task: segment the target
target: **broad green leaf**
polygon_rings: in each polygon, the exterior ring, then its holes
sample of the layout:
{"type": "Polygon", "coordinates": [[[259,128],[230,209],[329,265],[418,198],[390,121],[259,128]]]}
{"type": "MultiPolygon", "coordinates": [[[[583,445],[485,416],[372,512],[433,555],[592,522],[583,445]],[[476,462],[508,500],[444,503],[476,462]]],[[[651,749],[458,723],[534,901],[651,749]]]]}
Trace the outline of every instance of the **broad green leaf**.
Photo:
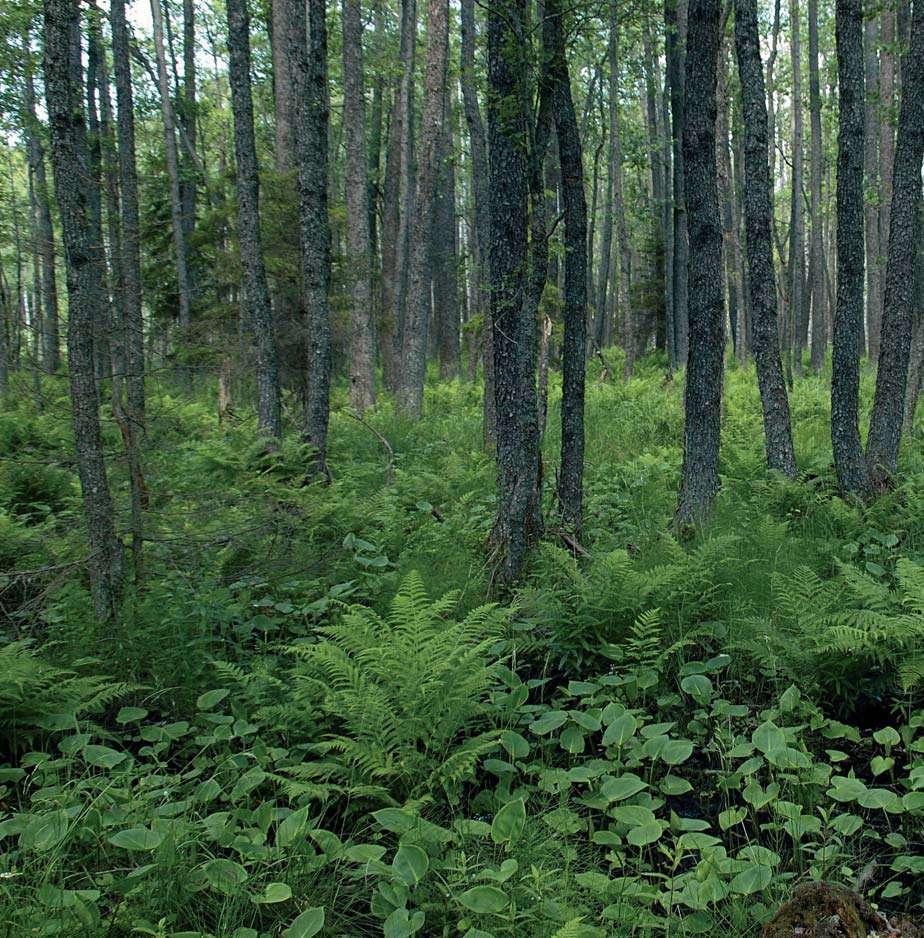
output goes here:
{"type": "Polygon", "coordinates": [[[772,750],[778,749],[786,745],[786,737],[782,730],[770,721],[766,721],[755,729],[752,735],[752,741],[759,750],[766,754],[772,750]]]}
{"type": "Polygon", "coordinates": [[[559,741],[561,748],[573,755],[579,754],[584,751],[586,743],[583,732],[576,726],[567,726],[561,734],[559,741]]]}
{"type": "Polygon", "coordinates": [[[617,778],[609,779],[603,783],[600,790],[602,795],[611,801],[619,801],[633,796],[648,787],[647,783],[633,773],[627,773],[617,778]]]}
{"type": "Polygon", "coordinates": [[[531,732],[537,735],[545,735],[561,727],[568,719],[567,712],[551,710],[545,713],[532,723],[529,728],[531,732]]]}
{"type": "Polygon", "coordinates": [[[409,886],[416,886],[423,878],[429,867],[429,859],[427,853],[420,847],[410,844],[402,844],[398,849],[392,863],[392,867],[399,878],[409,886]]]}
{"type": "Polygon", "coordinates": [[[744,895],[749,895],[764,889],[768,886],[772,878],[772,869],[768,866],[759,865],[755,863],[735,876],[730,882],[729,887],[733,892],[744,895]]]}
{"type": "Polygon", "coordinates": [[[512,759],[524,759],[528,757],[530,750],[530,746],[527,740],[520,734],[511,730],[506,730],[501,735],[500,740],[502,745],[512,759]]]}
{"type": "Polygon", "coordinates": [[[306,836],[309,824],[309,807],[305,806],[291,813],[277,826],[275,842],[278,847],[287,847],[297,839],[306,836]]]}
{"type": "Polygon", "coordinates": [[[306,910],[299,915],[283,933],[283,938],[312,938],[324,927],[325,913],[323,907],[315,907],[306,910]]]}
{"type": "Polygon", "coordinates": [[[392,912],[385,921],[383,927],[384,938],[409,938],[423,926],[425,919],[425,913],[421,911],[408,912],[407,908],[399,908],[392,912]]]}
{"type": "Polygon", "coordinates": [[[146,717],[149,711],[144,708],[127,706],[129,707],[122,707],[118,712],[116,716],[116,722],[122,725],[135,722],[138,722],[146,717]]]}
{"type": "Polygon", "coordinates": [[[879,809],[897,813],[901,811],[902,805],[901,800],[895,792],[888,789],[878,788],[869,788],[858,797],[858,803],[863,807],[869,809],[879,809]]]}
{"type": "Polygon", "coordinates": [[[263,895],[252,897],[252,901],[257,904],[273,904],[288,901],[292,896],[292,890],[287,884],[279,882],[272,882],[266,885],[263,895]]]}
{"type": "Polygon", "coordinates": [[[211,710],[228,696],[230,690],[223,688],[208,691],[202,694],[197,698],[197,709],[202,710],[211,710]]]}
{"type": "Polygon", "coordinates": [[[209,884],[218,891],[226,895],[234,895],[238,889],[248,878],[247,870],[240,864],[227,858],[215,858],[205,863],[202,869],[205,877],[209,884]]]}
{"type": "Polygon", "coordinates": [[[631,737],[635,735],[637,728],[637,721],[633,715],[629,713],[624,713],[615,719],[608,727],[603,737],[603,744],[606,746],[612,745],[618,747],[623,746],[631,737]]]}
{"type": "Polygon", "coordinates": [[[633,828],[627,833],[627,841],[635,846],[641,847],[656,841],[661,837],[663,830],[661,825],[658,821],[654,820],[633,828]]]}
{"type": "Polygon", "coordinates": [[[20,835],[19,844],[22,849],[33,849],[37,851],[45,851],[58,845],[67,835],[69,828],[69,819],[67,813],[62,809],[49,814],[32,818],[22,831],[20,835]]]}
{"type": "Polygon", "coordinates": [[[134,828],[117,832],[108,838],[109,843],[120,848],[133,851],[148,851],[156,849],[163,842],[163,833],[145,828],[134,828]]]}
{"type": "Polygon", "coordinates": [[[113,768],[128,758],[127,754],[102,745],[91,744],[84,747],[84,757],[89,764],[101,768],[109,769],[113,768]]]}
{"type": "Polygon", "coordinates": [[[525,829],[526,819],[525,801],[521,798],[512,800],[503,806],[494,817],[491,827],[492,840],[498,844],[506,843],[512,846],[517,842],[525,829]]]}
{"type": "Polygon", "coordinates": [[[395,808],[385,808],[374,812],[372,816],[380,826],[387,830],[400,835],[413,828],[417,822],[417,817],[401,809],[395,808]]]}
{"type": "Polygon", "coordinates": [[[694,747],[692,741],[681,739],[673,739],[667,741],[661,748],[659,755],[662,761],[669,765],[679,765],[686,761],[692,754],[694,747]]]}
{"type": "Polygon", "coordinates": [[[699,703],[704,706],[710,701],[713,693],[713,686],[711,680],[703,674],[693,674],[683,678],[681,682],[681,689],[699,703]]]}
{"type": "Polygon", "coordinates": [[[467,909],[478,914],[497,914],[505,909],[509,901],[507,894],[498,887],[482,885],[468,889],[459,896],[459,902],[467,909]]]}

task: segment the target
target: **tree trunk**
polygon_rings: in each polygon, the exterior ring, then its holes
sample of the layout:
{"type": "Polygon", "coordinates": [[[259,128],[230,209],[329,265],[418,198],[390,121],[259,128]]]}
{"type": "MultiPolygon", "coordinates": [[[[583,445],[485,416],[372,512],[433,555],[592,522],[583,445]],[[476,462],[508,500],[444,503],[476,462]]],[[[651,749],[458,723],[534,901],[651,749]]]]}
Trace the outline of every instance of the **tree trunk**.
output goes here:
{"type": "Polygon", "coordinates": [[[458,282],[458,238],[456,220],[456,172],[452,125],[452,108],[448,88],[444,102],[443,129],[440,151],[432,247],[433,300],[437,345],[441,379],[461,378],[460,316],[458,282]]]}
{"type": "Polygon", "coordinates": [[[808,0],[809,56],[810,110],[811,134],[811,273],[811,300],[812,322],[811,345],[811,365],[814,371],[820,371],[824,367],[827,338],[824,291],[824,253],[822,223],[823,210],[822,195],[823,163],[823,147],[821,117],[821,95],[819,69],[818,0],[808,0]]]}
{"type": "Polygon", "coordinates": [[[892,190],[893,201],[891,211],[880,354],[875,397],[867,445],[867,462],[870,467],[874,484],[880,489],[885,488],[897,471],[899,447],[904,411],[910,347],[915,316],[915,288],[922,192],[921,174],[924,157],[924,0],[915,0],[912,17],[910,50],[905,59],[892,190]]]}
{"type": "Polygon", "coordinates": [[[431,300],[431,258],[434,230],[436,187],[439,178],[443,115],[448,63],[448,0],[429,0],[427,19],[427,43],[421,137],[409,263],[407,300],[402,333],[402,363],[396,397],[398,411],[417,420],[422,412],[424,382],[426,367],[427,339],[431,300]]]}
{"type": "Polygon", "coordinates": [[[792,73],[792,150],[791,195],[788,276],[789,312],[796,373],[802,374],[802,351],[805,339],[804,283],[805,277],[803,178],[803,131],[801,65],[801,32],[799,0],[790,0],[790,45],[792,73]]]}
{"type": "MultiPolygon", "coordinates": [[[[196,166],[197,126],[197,81],[196,64],[195,9],[194,0],[183,0],[183,32],[184,86],[178,116],[185,142],[180,168],[180,193],[184,238],[185,244],[189,245],[195,231],[197,204],[197,170],[196,166]]],[[[198,275],[194,255],[187,256],[187,272],[191,307],[195,305],[198,288],[198,275]]]]}
{"type": "Polygon", "coordinates": [[[685,173],[683,161],[682,133],[685,125],[685,105],[684,66],[685,50],[688,46],[687,15],[688,0],[665,0],[666,44],[666,58],[670,91],[671,124],[673,132],[673,307],[674,329],[678,366],[686,366],[689,344],[689,243],[688,220],[685,192],[685,173]]]}
{"type": "MultiPolygon", "coordinates": [[[[466,121],[469,133],[476,248],[474,274],[475,285],[474,296],[482,298],[489,275],[490,223],[488,159],[486,137],[477,96],[475,78],[475,0],[461,0],[461,87],[466,121]]],[[[495,437],[494,353],[490,303],[482,302],[481,306],[483,317],[484,401],[484,436],[486,444],[493,445],[495,437]]]]}
{"type": "Polygon", "coordinates": [[[413,214],[414,180],[413,120],[414,74],[417,24],[415,0],[402,0],[400,50],[402,72],[396,92],[391,116],[383,198],[382,269],[383,303],[381,329],[379,335],[382,355],[383,381],[387,388],[396,391],[399,379],[403,315],[408,277],[409,221],[413,214]]]}
{"type": "MultiPolygon", "coordinates": [[[[880,233],[879,148],[879,128],[877,101],[869,92],[866,96],[865,131],[865,163],[867,199],[865,205],[866,262],[867,292],[867,317],[868,331],[872,345],[870,351],[871,359],[874,350],[877,356],[882,314],[882,273],[880,267],[881,242],[880,233]]],[[[864,43],[865,85],[868,92],[879,86],[879,67],[876,47],[878,40],[878,20],[871,15],[865,21],[864,43]]]]}
{"type": "Polygon", "coordinates": [[[722,395],[725,309],[722,282],[722,229],[719,208],[716,156],[717,82],[721,3],[717,0],[691,0],[684,90],[685,118],[682,127],[684,179],[689,235],[689,306],[690,338],[686,380],[684,454],[679,497],[674,522],[678,529],[706,518],[711,513],[719,485],[718,472],[722,395]]]}
{"type": "Polygon", "coordinates": [[[372,248],[370,231],[369,186],[367,171],[365,104],[363,69],[361,8],[359,0],[342,0],[345,152],[344,171],[348,218],[349,275],[351,304],[350,371],[350,407],[360,415],[375,404],[375,368],[376,364],[371,271],[372,248]]]}
{"type": "Polygon", "coordinates": [[[287,34],[292,27],[286,18],[287,0],[271,0],[271,16],[273,43],[272,52],[274,103],[275,166],[277,173],[282,175],[292,172],[295,166],[294,109],[293,95],[294,83],[292,63],[289,54],[289,41],[287,34]]]}
{"type": "Polygon", "coordinates": [[[528,549],[541,534],[536,378],[536,319],[530,306],[523,301],[528,292],[527,229],[530,165],[529,141],[528,84],[521,47],[526,38],[524,34],[525,0],[500,0],[487,10],[489,107],[488,112],[490,223],[491,304],[494,339],[497,439],[497,515],[491,538],[498,557],[498,578],[509,583],[520,576],[528,549]]]}
{"type": "Polygon", "coordinates": [[[919,215],[917,237],[918,248],[915,272],[915,299],[914,304],[917,311],[910,356],[908,386],[906,390],[903,432],[910,435],[913,430],[915,412],[924,376],[924,214],[919,215]]]}
{"type": "Polygon", "coordinates": [[[789,407],[780,354],[777,315],[777,288],[773,255],[771,224],[773,207],[768,148],[769,144],[766,98],[761,64],[756,0],[735,0],[735,39],[742,98],[742,112],[745,136],[744,153],[744,207],[748,261],[753,350],[762,406],[768,467],[794,479],[796,472],[789,407]]]}
{"type": "Polygon", "coordinates": [[[176,262],[178,293],[178,317],[182,340],[187,340],[191,321],[191,312],[186,249],[179,179],[179,170],[177,146],[164,42],[163,14],[160,0],[151,0],[152,17],[158,81],[164,132],[166,166],[176,262]]]}
{"type": "MultiPolygon", "coordinates": [[[[881,289],[885,292],[886,260],[882,255],[884,248],[889,247],[892,201],[892,185],[895,154],[895,139],[892,118],[896,94],[895,77],[895,59],[893,49],[895,38],[895,12],[889,1],[883,5],[880,16],[879,128],[879,162],[881,186],[879,221],[880,255],[878,261],[881,289]]],[[[883,296],[881,315],[874,323],[869,336],[870,362],[879,363],[882,321],[886,314],[885,301],[883,296]]]]}
{"type": "Polygon", "coordinates": [[[303,437],[315,452],[307,468],[310,475],[327,472],[326,459],[331,369],[332,365],[331,328],[328,297],[331,271],[331,239],[328,212],[328,158],[329,112],[327,80],[327,36],[324,0],[308,0],[306,21],[305,4],[299,0],[287,0],[289,53],[295,77],[294,121],[299,200],[302,301],[306,322],[308,368],[303,421],[303,437]],[[300,40],[307,35],[307,44],[300,40]]]}
{"type": "Polygon", "coordinates": [[[254,134],[253,107],[250,80],[250,31],[246,0],[226,0],[228,28],[229,76],[233,112],[239,224],[238,228],[243,280],[243,303],[246,309],[245,317],[253,332],[256,352],[256,378],[258,405],[258,436],[277,440],[282,436],[278,364],[272,310],[265,272],[259,216],[259,178],[254,134]]]}
{"type": "Polygon", "coordinates": [[[836,23],[840,113],[838,140],[837,207],[837,295],[834,326],[831,401],[831,428],[834,457],[840,490],[843,496],[864,495],[869,491],[870,481],[859,432],[859,363],[863,309],[864,266],[863,217],[864,107],[863,15],[861,0],[836,0],[836,23]]]}
{"type": "Polygon", "coordinates": [[[97,620],[103,625],[115,618],[121,600],[123,584],[123,552],[114,530],[113,509],[105,467],[94,366],[93,326],[101,317],[106,304],[96,258],[101,246],[92,242],[92,232],[87,210],[91,201],[86,128],[80,98],[80,26],[77,6],[66,0],[44,0],[45,43],[44,72],[56,195],[62,222],[69,301],[68,330],[68,365],[77,458],[90,551],[88,564],[97,620]]]}

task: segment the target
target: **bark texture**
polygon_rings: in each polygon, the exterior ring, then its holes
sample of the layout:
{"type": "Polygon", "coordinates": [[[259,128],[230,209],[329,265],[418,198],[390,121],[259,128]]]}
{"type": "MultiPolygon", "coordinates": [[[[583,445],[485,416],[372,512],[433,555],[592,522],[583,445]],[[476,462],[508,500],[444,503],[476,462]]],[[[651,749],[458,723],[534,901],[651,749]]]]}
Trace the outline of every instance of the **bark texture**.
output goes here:
{"type": "Polygon", "coordinates": [[[866,453],[874,484],[880,488],[885,487],[896,472],[904,409],[910,348],[915,316],[915,277],[919,244],[918,231],[922,197],[921,169],[924,158],[924,0],[916,0],[912,16],[910,50],[904,61],[902,92],[892,186],[893,198],[891,211],[879,364],[866,453]]]}
{"type": "Polygon", "coordinates": [[[707,517],[711,513],[719,484],[718,472],[722,397],[725,307],[722,274],[722,229],[719,207],[716,158],[717,80],[721,5],[719,0],[690,0],[685,80],[685,118],[682,130],[684,177],[689,233],[689,304],[690,338],[686,377],[684,455],[675,525],[680,527],[707,517]]]}
{"type": "Polygon", "coordinates": [[[98,398],[94,370],[93,324],[100,319],[106,300],[95,254],[102,246],[93,244],[90,214],[91,197],[86,128],[80,97],[80,42],[78,7],[67,0],[44,0],[45,47],[44,72],[56,197],[61,215],[69,301],[68,330],[68,365],[78,466],[90,552],[88,564],[97,620],[105,624],[116,617],[123,590],[123,551],[115,533],[112,502],[107,479],[100,427],[98,398]]]}
{"type": "Polygon", "coordinates": [[[823,164],[823,149],[821,115],[821,94],[819,68],[818,0],[808,0],[809,66],[811,145],[811,243],[810,252],[811,298],[811,367],[817,372],[824,367],[827,336],[824,290],[823,206],[822,199],[823,164]]]}
{"type": "Polygon", "coordinates": [[[861,344],[863,308],[864,266],[863,216],[864,112],[863,17],[861,0],[836,0],[836,27],[840,115],[838,142],[837,205],[837,294],[834,328],[831,401],[831,429],[834,457],[840,491],[843,496],[865,495],[869,489],[869,475],[859,433],[859,360],[861,344]]]}
{"type": "Polygon", "coordinates": [[[253,121],[253,106],[250,79],[250,31],[246,0],[226,0],[228,28],[229,72],[233,113],[239,224],[238,228],[243,280],[243,300],[246,310],[246,318],[253,332],[256,355],[256,379],[258,406],[258,435],[272,439],[281,438],[279,374],[272,310],[265,269],[259,218],[259,181],[253,121]]]}
{"type": "Polygon", "coordinates": [[[756,0],[735,0],[735,40],[742,98],[742,111],[745,137],[744,160],[744,204],[752,325],[752,345],[762,404],[768,466],[792,479],[796,473],[789,405],[780,356],[777,309],[777,286],[774,266],[771,224],[772,210],[767,107],[760,53],[756,0]]]}

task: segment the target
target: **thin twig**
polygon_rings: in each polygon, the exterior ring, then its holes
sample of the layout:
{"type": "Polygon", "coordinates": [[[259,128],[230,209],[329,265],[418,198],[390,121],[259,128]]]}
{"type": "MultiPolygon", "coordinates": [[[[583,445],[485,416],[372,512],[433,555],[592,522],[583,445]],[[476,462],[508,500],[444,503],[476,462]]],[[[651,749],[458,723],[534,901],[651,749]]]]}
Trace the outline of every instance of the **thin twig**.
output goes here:
{"type": "Polygon", "coordinates": [[[384,488],[388,488],[391,484],[394,461],[394,452],[392,447],[384,436],[378,431],[361,416],[352,412],[348,415],[367,428],[382,444],[385,448],[388,454],[388,458],[384,488]]]}

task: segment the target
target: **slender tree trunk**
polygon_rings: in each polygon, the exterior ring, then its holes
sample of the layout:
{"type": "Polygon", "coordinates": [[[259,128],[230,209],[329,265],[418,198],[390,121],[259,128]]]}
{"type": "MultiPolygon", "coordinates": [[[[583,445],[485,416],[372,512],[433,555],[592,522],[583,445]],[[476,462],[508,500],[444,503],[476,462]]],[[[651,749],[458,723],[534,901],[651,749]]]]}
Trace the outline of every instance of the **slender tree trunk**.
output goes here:
{"type": "Polygon", "coordinates": [[[836,0],[836,23],[840,113],[838,141],[837,208],[837,295],[834,326],[832,384],[831,429],[835,464],[841,493],[844,497],[868,494],[870,478],[861,443],[859,428],[859,362],[863,308],[864,267],[863,216],[864,110],[863,14],[861,0],[836,0]]]}
{"type": "Polygon", "coordinates": [[[820,371],[824,366],[827,335],[824,294],[824,277],[822,215],[823,145],[821,119],[821,95],[819,71],[818,0],[808,0],[809,64],[811,143],[811,203],[812,207],[811,226],[811,308],[812,312],[811,363],[813,370],[820,371]]]}
{"type": "MultiPolygon", "coordinates": [[[[554,85],[552,106],[558,143],[564,210],[564,322],[560,470],[558,485],[558,498],[564,524],[580,537],[582,529],[583,496],[585,355],[586,343],[587,276],[587,215],[581,142],[566,56],[563,19],[564,0],[546,0],[543,40],[548,61],[549,79],[554,85]]],[[[611,6],[611,30],[615,27],[611,6]]]]}
{"type": "Polygon", "coordinates": [[[413,114],[414,73],[417,23],[416,0],[402,0],[400,51],[402,73],[397,89],[391,117],[383,198],[382,272],[383,290],[382,322],[379,336],[382,354],[383,382],[387,388],[396,391],[399,379],[402,327],[401,317],[404,311],[408,275],[409,221],[413,214],[414,183],[413,114]]]}
{"type": "Polygon", "coordinates": [[[801,29],[799,0],[790,0],[790,43],[792,74],[792,156],[791,195],[788,275],[789,313],[792,325],[792,335],[796,374],[802,374],[802,351],[805,340],[805,312],[803,303],[805,274],[803,176],[803,135],[801,57],[801,29]]]}
{"type": "MultiPolygon", "coordinates": [[[[179,109],[179,122],[185,143],[180,168],[180,193],[184,240],[188,248],[195,230],[197,206],[197,79],[196,56],[195,7],[194,0],[183,0],[183,49],[184,71],[182,99],[179,109]]],[[[187,272],[191,307],[194,307],[199,289],[195,257],[188,251],[187,262],[187,272]]]]}
{"type": "MultiPolygon", "coordinates": [[[[892,183],[895,154],[895,134],[892,117],[896,97],[894,44],[895,40],[895,23],[894,0],[888,0],[882,8],[880,16],[879,126],[879,163],[881,186],[881,196],[879,214],[880,255],[878,261],[881,289],[885,292],[886,260],[882,255],[883,250],[889,246],[892,204],[892,183]]],[[[885,303],[883,296],[881,315],[873,324],[869,338],[870,362],[879,363],[882,321],[886,314],[885,303]]]]}
{"type": "Polygon", "coordinates": [[[909,435],[913,432],[915,412],[924,376],[924,214],[919,216],[917,237],[918,247],[915,275],[915,297],[914,304],[917,311],[910,357],[908,385],[906,390],[903,432],[909,435]]]}
{"type": "Polygon", "coordinates": [[[684,66],[685,50],[688,46],[687,25],[688,0],[665,0],[665,15],[667,39],[666,56],[670,94],[671,125],[673,130],[673,299],[674,332],[677,351],[677,365],[686,365],[689,345],[689,290],[688,286],[689,248],[688,219],[686,204],[684,158],[682,143],[682,130],[685,125],[685,105],[684,66]]]}
{"type": "MultiPolygon", "coordinates": [[[[31,322],[32,332],[31,353],[33,401],[37,413],[41,413],[43,409],[41,378],[41,343],[43,331],[43,320],[41,278],[41,252],[39,247],[38,220],[38,210],[34,174],[30,163],[28,171],[28,191],[30,215],[31,254],[32,268],[32,289],[31,322]]],[[[8,392],[8,363],[6,359],[7,342],[6,338],[7,320],[6,297],[0,299],[0,393],[4,406],[7,402],[8,392]]]]}
{"type": "MultiPolygon", "coordinates": [[[[489,272],[489,252],[491,242],[489,176],[486,137],[477,96],[475,78],[475,0],[461,0],[461,88],[466,122],[469,134],[476,252],[473,277],[475,282],[474,295],[480,297],[484,294],[489,272]]],[[[495,410],[493,328],[489,301],[481,304],[483,315],[484,401],[484,437],[487,444],[494,445],[496,423],[495,410]]]]}
{"type": "Polygon", "coordinates": [[[706,518],[711,513],[719,485],[718,470],[721,422],[725,308],[722,283],[722,229],[719,208],[716,156],[717,81],[721,4],[718,0],[691,0],[685,78],[685,119],[682,126],[684,180],[689,230],[689,304],[690,338],[686,380],[684,454],[679,497],[674,523],[679,528],[706,518]]]}
{"type": "Polygon", "coordinates": [[[228,26],[229,76],[232,104],[237,172],[236,177],[238,202],[239,234],[243,281],[243,303],[246,309],[246,319],[253,331],[256,351],[256,378],[258,405],[258,436],[277,440],[282,436],[278,363],[272,311],[264,263],[259,216],[259,178],[254,134],[253,107],[250,80],[250,29],[246,0],[226,0],[228,26]]]}
{"type": "Polygon", "coordinates": [[[427,338],[431,301],[431,256],[433,241],[436,188],[439,177],[440,150],[448,63],[449,9],[448,0],[429,0],[427,20],[427,44],[422,122],[414,219],[409,262],[407,301],[402,334],[402,364],[396,398],[397,409],[416,420],[422,413],[424,379],[426,368],[427,338]]]}
{"type": "Polygon", "coordinates": [[[905,60],[892,189],[893,202],[891,211],[879,364],[874,404],[871,416],[866,456],[876,488],[885,488],[897,472],[899,446],[904,412],[910,348],[915,316],[915,288],[922,196],[921,172],[924,159],[924,1],[915,0],[912,17],[910,51],[905,60]]]}
{"type": "Polygon", "coordinates": [[[359,0],[343,0],[342,9],[345,150],[344,169],[348,219],[349,276],[351,300],[350,375],[350,406],[360,415],[375,404],[375,368],[376,364],[371,271],[372,248],[370,232],[369,188],[367,172],[365,101],[363,74],[362,23],[359,0]]]}
{"type": "MultiPolygon", "coordinates": [[[[866,262],[867,292],[867,315],[868,331],[871,343],[870,357],[878,356],[878,345],[882,315],[882,279],[880,265],[881,244],[880,233],[879,151],[879,128],[877,101],[871,94],[866,93],[865,162],[867,200],[865,206],[866,262]]],[[[878,40],[878,20],[870,15],[865,21],[864,45],[865,83],[868,92],[879,87],[879,67],[876,47],[878,40]]]]}
{"type": "Polygon", "coordinates": [[[329,113],[327,78],[327,36],[324,0],[308,0],[306,23],[305,4],[300,0],[288,0],[289,54],[295,78],[294,121],[299,200],[302,295],[308,346],[308,368],[303,423],[303,437],[315,452],[307,470],[313,475],[327,471],[326,456],[332,359],[330,314],[328,297],[331,272],[331,238],[328,214],[328,159],[329,113]],[[307,44],[300,41],[307,34],[307,44]]]}
{"type": "Polygon", "coordinates": [[[171,210],[178,290],[178,320],[183,340],[187,341],[191,322],[190,294],[187,270],[187,258],[180,190],[178,154],[164,41],[163,14],[160,0],[151,0],[155,53],[163,124],[168,186],[171,210]]]}
{"type": "Polygon", "coordinates": [[[762,404],[768,467],[794,479],[796,471],[789,407],[780,354],[777,318],[777,292],[771,228],[772,210],[772,184],[769,168],[767,107],[761,63],[756,0],[735,0],[735,39],[742,98],[742,112],[744,127],[744,205],[752,320],[752,344],[762,404]]]}
{"type": "Polygon", "coordinates": [[[92,231],[87,209],[91,201],[86,129],[80,98],[80,26],[77,6],[65,0],[44,0],[45,43],[44,70],[56,196],[62,220],[69,301],[68,330],[68,364],[77,458],[90,551],[88,563],[97,619],[103,625],[116,617],[123,590],[123,550],[115,534],[112,503],[105,468],[94,367],[93,324],[100,319],[105,300],[95,253],[101,247],[92,243],[92,231]]]}
{"type": "Polygon", "coordinates": [[[59,333],[59,320],[55,263],[55,242],[44,157],[44,150],[39,133],[39,124],[36,116],[34,84],[31,72],[27,72],[24,93],[24,106],[28,129],[28,148],[30,165],[33,172],[37,213],[37,227],[38,249],[41,260],[41,274],[43,309],[42,352],[42,365],[45,371],[55,374],[60,368],[59,333]]]}
{"type": "Polygon", "coordinates": [[[619,133],[617,103],[619,99],[618,86],[618,58],[617,5],[616,0],[609,0],[609,27],[607,51],[608,81],[607,107],[608,121],[607,178],[603,216],[594,331],[597,347],[604,347],[607,315],[607,300],[610,277],[614,213],[614,194],[618,176],[621,171],[617,153],[619,133]]]}
{"type": "Polygon", "coordinates": [[[447,87],[447,94],[444,100],[443,130],[440,148],[439,171],[436,198],[432,252],[434,317],[441,379],[461,378],[461,358],[458,271],[458,240],[456,220],[456,178],[455,155],[452,128],[452,106],[447,87]]]}
{"type": "Polygon", "coordinates": [[[735,218],[733,206],[734,199],[730,143],[731,121],[731,107],[729,85],[727,74],[726,47],[723,35],[719,61],[717,136],[717,154],[719,193],[722,218],[725,277],[727,285],[728,315],[733,350],[737,353],[743,333],[740,322],[742,311],[739,302],[738,267],[736,249],[738,233],[735,227],[735,218]]]}
{"type": "Polygon", "coordinates": [[[286,18],[287,0],[271,0],[272,7],[271,16],[273,43],[272,52],[274,103],[275,166],[277,173],[282,175],[292,172],[295,166],[294,110],[293,94],[294,90],[293,64],[289,55],[289,40],[286,35],[292,27],[286,18]]]}
{"type": "Polygon", "coordinates": [[[536,317],[524,298],[530,293],[527,254],[527,223],[530,176],[528,86],[522,47],[525,42],[526,0],[500,0],[487,9],[489,106],[488,111],[490,222],[491,303],[494,338],[497,439],[497,515],[491,538],[499,559],[498,578],[509,583],[520,576],[528,549],[541,535],[536,378],[536,317]]]}

